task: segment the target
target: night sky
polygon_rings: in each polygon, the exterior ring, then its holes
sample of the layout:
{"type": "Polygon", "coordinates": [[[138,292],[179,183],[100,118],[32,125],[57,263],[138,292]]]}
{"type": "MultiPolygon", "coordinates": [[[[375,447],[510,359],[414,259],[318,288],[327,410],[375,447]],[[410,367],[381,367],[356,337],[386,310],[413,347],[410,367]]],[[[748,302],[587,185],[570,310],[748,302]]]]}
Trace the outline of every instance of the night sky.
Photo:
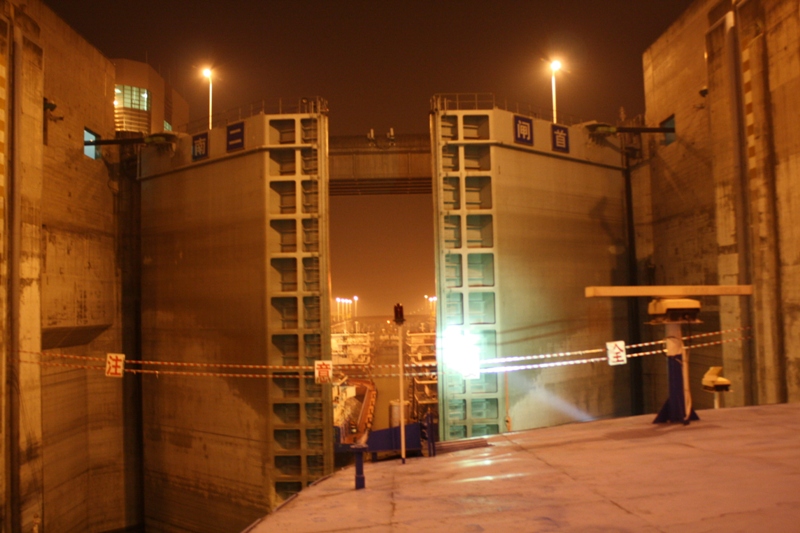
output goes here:
{"type": "MultiPolygon", "coordinates": [[[[425,133],[428,129],[428,114],[431,95],[444,92],[489,92],[506,99],[548,110],[551,105],[549,59],[560,58],[565,68],[557,80],[558,114],[615,123],[623,106],[628,117],[644,112],[641,54],[691,4],[691,0],[401,0],[252,0],[138,0],[130,2],[103,0],[48,0],[44,2],[108,57],[147,61],[189,101],[192,120],[207,116],[208,86],[200,71],[210,64],[214,69],[214,109],[220,111],[267,99],[321,96],[330,102],[330,135],[366,134],[371,127],[380,135],[393,126],[396,133],[425,133]]],[[[408,312],[423,307],[423,295],[434,293],[432,207],[430,196],[375,196],[331,199],[332,284],[334,296],[359,296],[359,314],[390,314],[393,302],[403,301],[408,312]]]]}

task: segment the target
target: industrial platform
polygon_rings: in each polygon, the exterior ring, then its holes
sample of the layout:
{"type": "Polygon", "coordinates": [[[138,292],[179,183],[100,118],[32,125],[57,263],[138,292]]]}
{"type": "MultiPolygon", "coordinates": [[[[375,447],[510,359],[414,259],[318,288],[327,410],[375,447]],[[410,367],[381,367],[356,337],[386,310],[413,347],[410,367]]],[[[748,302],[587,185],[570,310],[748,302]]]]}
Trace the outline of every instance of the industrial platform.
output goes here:
{"type": "Polygon", "coordinates": [[[346,468],[298,494],[272,514],[250,526],[248,533],[277,531],[306,532],[512,532],[567,531],[662,532],[767,531],[775,533],[800,531],[800,403],[700,411],[700,421],[687,425],[652,425],[653,415],[580,423],[489,437],[490,446],[408,460],[405,465],[396,460],[365,464],[366,489],[354,491],[354,469],[346,468]]]}

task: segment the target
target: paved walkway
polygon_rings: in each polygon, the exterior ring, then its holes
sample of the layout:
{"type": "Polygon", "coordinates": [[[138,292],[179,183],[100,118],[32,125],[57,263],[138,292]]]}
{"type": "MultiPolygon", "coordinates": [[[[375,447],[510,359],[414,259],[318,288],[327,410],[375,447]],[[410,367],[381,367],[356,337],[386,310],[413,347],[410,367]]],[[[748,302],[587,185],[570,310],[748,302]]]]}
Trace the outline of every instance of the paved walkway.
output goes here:
{"type": "Polygon", "coordinates": [[[506,434],[489,438],[492,446],[443,454],[433,458],[410,458],[404,466],[397,460],[365,464],[366,490],[354,491],[354,468],[345,469],[309,488],[252,527],[251,533],[361,532],[541,532],[552,531],[607,532],[800,532],[800,403],[698,412],[702,419],[688,426],[651,424],[653,415],[584,423],[506,434]]]}

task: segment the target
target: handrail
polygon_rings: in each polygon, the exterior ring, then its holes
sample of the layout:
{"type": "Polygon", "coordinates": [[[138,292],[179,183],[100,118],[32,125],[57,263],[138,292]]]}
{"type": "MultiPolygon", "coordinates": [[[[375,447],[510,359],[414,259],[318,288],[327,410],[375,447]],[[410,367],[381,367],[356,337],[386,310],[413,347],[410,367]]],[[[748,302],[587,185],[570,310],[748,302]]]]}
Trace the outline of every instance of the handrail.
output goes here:
{"type": "MultiPolygon", "coordinates": [[[[294,99],[261,100],[213,114],[213,126],[221,126],[260,114],[280,115],[285,114],[328,113],[329,109],[327,99],[316,96],[314,97],[301,97],[294,99]]],[[[208,116],[191,121],[187,124],[174,128],[175,131],[184,131],[188,133],[196,133],[208,129],[208,116]]]]}
{"type": "MultiPolygon", "coordinates": [[[[501,109],[522,115],[545,120],[552,120],[552,110],[543,109],[529,104],[522,104],[515,102],[510,102],[506,99],[499,99],[492,93],[441,93],[433,96],[431,100],[431,109],[435,111],[466,110],[482,110],[501,109]]],[[[566,125],[578,124],[583,122],[582,118],[559,112],[559,124],[566,125]]]]}

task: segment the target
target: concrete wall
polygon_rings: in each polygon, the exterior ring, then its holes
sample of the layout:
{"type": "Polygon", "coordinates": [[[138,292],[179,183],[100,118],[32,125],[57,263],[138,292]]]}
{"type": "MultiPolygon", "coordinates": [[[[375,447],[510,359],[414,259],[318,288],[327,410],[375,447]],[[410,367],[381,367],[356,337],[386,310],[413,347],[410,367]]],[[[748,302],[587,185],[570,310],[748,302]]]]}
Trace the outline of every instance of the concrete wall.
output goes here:
{"type": "Polygon", "coordinates": [[[12,442],[10,451],[11,484],[9,524],[29,531],[38,522],[44,529],[102,531],[133,526],[139,521],[139,501],[136,486],[138,453],[123,439],[130,420],[130,380],[110,380],[96,370],[51,365],[55,363],[83,363],[53,356],[57,354],[97,357],[122,350],[121,301],[117,239],[115,149],[105,150],[101,160],[84,156],[83,131],[85,127],[105,138],[113,138],[113,65],[40,2],[28,2],[23,11],[6,2],[1,5],[14,30],[7,33],[17,41],[9,60],[14,64],[9,92],[19,107],[8,111],[14,133],[8,135],[13,173],[9,189],[19,191],[20,198],[11,201],[10,230],[3,242],[12,250],[8,265],[11,287],[18,283],[19,293],[12,296],[10,348],[20,350],[18,370],[12,365],[10,401],[12,442]],[[44,109],[44,98],[56,108],[44,109]]]}
{"type": "MultiPolygon", "coordinates": [[[[676,142],[666,145],[656,136],[646,143],[645,164],[634,173],[636,192],[635,205],[641,230],[650,224],[652,231],[637,231],[640,264],[651,263],[655,283],[688,284],[701,283],[716,284],[753,283],[755,292],[752,298],[731,297],[704,300],[703,330],[751,327],[752,340],[726,344],[721,347],[692,350],[692,387],[696,405],[709,406],[711,397],[699,391],[699,377],[711,364],[722,364],[734,390],[725,397],[729,406],[800,399],[800,383],[795,350],[799,340],[796,291],[798,244],[796,236],[797,159],[800,146],[793,118],[797,116],[800,77],[797,3],[782,0],[730,2],[696,1],[644,55],[646,122],[650,127],[675,114],[676,142]]],[[[664,384],[664,370],[652,367],[650,385],[654,395],[664,384]]]]}
{"type": "MultiPolygon", "coordinates": [[[[492,154],[499,167],[496,189],[498,272],[501,303],[499,311],[502,324],[498,337],[498,357],[601,348],[609,341],[627,338],[627,313],[623,300],[584,298],[584,287],[591,285],[623,285],[628,283],[623,173],[620,169],[621,158],[617,147],[603,141],[595,142],[579,124],[570,128],[570,155],[561,157],[550,149],[550,122],[535,120],[533,151],[497,147],[492,154]]],[[[516,372],[509,375],[510,411],[514,429],[547,426],[578,420],[630,414],[629,369],[599,364],[516,372]]],[[[507,147],[513,145],[510,113],[496,112],[496,137],[507,147]]]]}
{"type": "Polygon", "coordinates": [[[157,370],[178,370],[259,374],[251,377],[150,374],[143,377],[146,517],[148,530],[220,531],[242,529],[290,495],[332,469],[330,389],[314,384],[313,373],[296,376],[319,358],[330,359],[327,212],[327,124],[325,115],[259,115],[243,120],[244,139],[237,149],[230,150],[225,126],[207,132],[208,157],[192,160],[193,138],[183,135],[174,147],[157,147],[144,151],[142,161],[142,335],[144,360],[161,362],[260,365],[248,369],[146,367],[157,370]],[[306,230],[308,223],[317,223],[315,236],[306,230]],[[318,187],[313,198],[307,193],[313,181],[318,187]],[[317,267],[315,279],[307,266],[313,262],[317,267]],[[264,365],[283,366],[265,370],[264,365]]]}
{"type": "MultiPolygon", "coordinates": [[[[257,295],[266,293],[264,183],[260,157],[256,154],[227,162],[224,171],[217,165],[208,165],[142,183],[143,285],[143,356],[149,360],[195,362],[234,362],[244,364],[266,364],[267,332],[264,302],[257,295]],[[222,174],[229,178],[220,184],[222,174]]],[[[186,530],[200,531],[212,524],[241,528],[268,508],[268,482],[263,470],[266,457],[267,426],[263,409],[268,392],[266,380],[195,378],[147,375],[143,379],[145,450],[145,470],[148,526],[159,530],[173,524],[186,530]]]]}
{"type": "Polygon", "coordinates": [[[4,266],[8,277],[3,286],[8,304],[7,335],[3,337],[3,367],[8,369],[8,381],[4,383],[3,410],[8,416],[3,435],[7,448],[3,463],[5,475],[4,525],[30,528],[42,521],[44,500],[43,490],[42,369],[37,364],[21,364],[23,354],[32,355],[34,362],[41,349],[40,335],[41,291],[41,205],[42,197],[41,106],[43,86],[43,56],[38,25],[34,19],[16,11],[12,5],[4,3],[2,27],[6,84],[5,143],[8,164],[4,166],[4,192],[8,191],[6,219],[8,232],[4,232],[4,266]]]}
{"type": "MultiPolygon", "coordinates": [[[[709,111],[700,92],[707,84],[704,59],[706,18],[695,3],[645,54],[643,61],[645,90],[647,101],[645,123],[650,126],[657,126],[674,116],[676,131],[675,141],[667,145],[664,134],[647,134],[642,142],[651,155],[647,168],[641,167],[633,172],[637,196],[634,201],[634,212],[640,217],[649,215],[649,239],[637,242],[638,262],[643,269],[638,276],[652,285],[718,284],[718,246],[716,232],[716,197],[710,157],[712,143],[717,141],[708,135],[709,111]]],[[[661,358],[651,357],[644,361],[645,410],[653,412],[659,409],[667,395],[666,366],[661,358]]],[[[709,366],[722,363],[720,347],[713,347],[700,350],[691,350],[690,357],[694,402],[696,406],[710,407],[711,395],[701,392],[698,379],[709,366]]],[[[719,298],[704,298],[703,303],[703,326],[692,326],[692,332],[719,330],[719,298]]],[[[663,337],[662,326],[646,326],[655,339],[663,337]]]]}
{"type": "MultiPolygon", "coordinates": [[[[569,149],[561,152],[555,149],[550,122],[530,118],[530,136],[520,141],[516,114],[498,109],[465,111],[436,108],[432,119],[437,237],[438,328],[441,335],[454,326],[483,336],[481,357],[489,364],[493,357],[508,357],[605,348],[605,342],[627,338],[627,312],[623,301],[585,299],[584,287],[592,285],[619,285],[628,283],[624,183],[619,148],[607,140],[593,140],[582,125],[568,127],[569,149]],[[476,264],[477,256],[491,257],[491,277],[476,264]],[[474,224],[481,220],[487,222],[479,237],[474,224]],[[480,311],[488,305],[493,308],[490,316],[480,311]],[[485,180],[480,193],[474,180],[485,180]],[[452,274],[458,268],[464,276],[452,274]]],[[[519,371],[504,374],[482,374],[481,379],[462,382],[452,376],[454,369],[446,346],[440,346],[440,396],[444,438],[459,436],[448,428],[473,424],[479,432],[495,424],[501,432],[631,413],[628,367],[612,368],[605,363],[519,371]],[[497,422],[471,421],[469,403],[474,414],[483,400],[498,404],[497,422]],[[466,419],[454,410],[464,398],[467,402],[466,419]]],[[[543,362],[529,359],[518,364],[543,362]]]]}

